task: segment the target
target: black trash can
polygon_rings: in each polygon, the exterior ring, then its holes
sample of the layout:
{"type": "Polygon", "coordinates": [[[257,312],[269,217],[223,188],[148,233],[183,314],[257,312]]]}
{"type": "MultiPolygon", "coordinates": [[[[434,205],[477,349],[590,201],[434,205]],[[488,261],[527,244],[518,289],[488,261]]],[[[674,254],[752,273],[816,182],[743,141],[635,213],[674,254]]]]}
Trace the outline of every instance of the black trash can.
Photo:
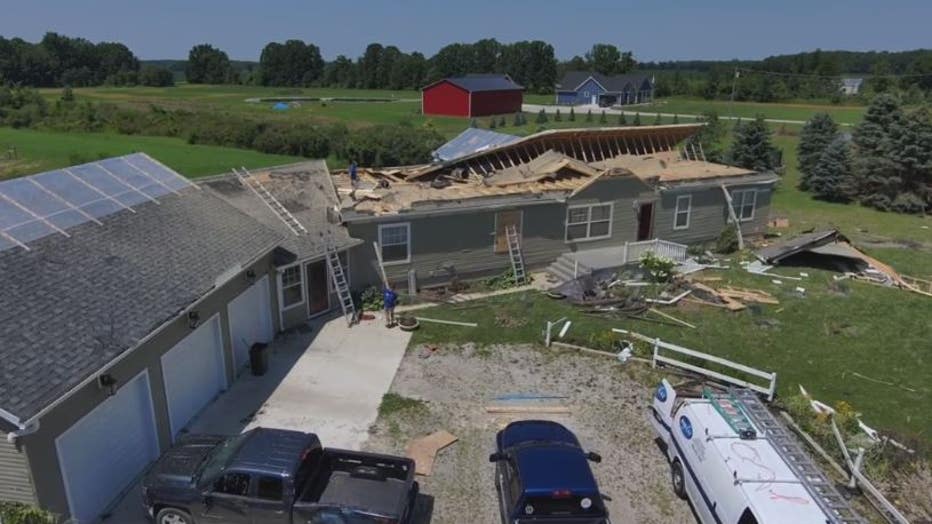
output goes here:
{"type": "Polygon", "coordinates": [[[269,360],[267,345],[266,343],[259,343],[257,342],[252,345],[249,351],[250,363],[252,374],[255,376],[262,376],[268,371],[268,358],[269,360]]]}

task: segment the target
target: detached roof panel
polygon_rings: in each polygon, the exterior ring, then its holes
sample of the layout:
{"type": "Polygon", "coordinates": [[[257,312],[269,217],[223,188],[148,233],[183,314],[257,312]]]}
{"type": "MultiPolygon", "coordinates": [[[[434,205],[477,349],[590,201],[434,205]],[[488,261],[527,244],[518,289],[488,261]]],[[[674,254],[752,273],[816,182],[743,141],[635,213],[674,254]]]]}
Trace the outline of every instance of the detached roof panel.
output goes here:
{"type": "Polygon", "coordinates": [[[451,161],[481,151],[518,141],[520,137],[477,128],[469,128],[433,152],[434,158],[441,161],[451,161]]]}

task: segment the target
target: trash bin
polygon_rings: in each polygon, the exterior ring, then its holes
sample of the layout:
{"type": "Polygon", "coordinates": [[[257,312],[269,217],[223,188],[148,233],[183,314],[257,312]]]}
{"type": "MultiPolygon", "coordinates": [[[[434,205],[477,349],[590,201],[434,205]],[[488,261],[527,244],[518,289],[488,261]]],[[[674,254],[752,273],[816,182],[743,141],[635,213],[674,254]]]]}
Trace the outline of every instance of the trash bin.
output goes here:
{"type": "Polygon", "coordinates": [[[267,372],[268,366],[268,352],[266,343],[259,343],[257,342],[252,345],[249,351],[251,371],[254,376],[262,376],[267,372]]]}

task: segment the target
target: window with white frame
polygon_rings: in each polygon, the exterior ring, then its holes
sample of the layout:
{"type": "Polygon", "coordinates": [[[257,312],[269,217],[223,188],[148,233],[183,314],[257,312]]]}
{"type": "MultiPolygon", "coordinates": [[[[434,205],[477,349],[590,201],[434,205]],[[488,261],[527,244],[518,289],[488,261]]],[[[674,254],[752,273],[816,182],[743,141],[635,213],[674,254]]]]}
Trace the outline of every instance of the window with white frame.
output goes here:
{"type": "Polygon", "coordinates": [[[585,206],[576,206],[568,208],[566,224],[566,241],[584,241],[611,237],[612,203],[608,204],[597,204],[585,206]]]}
{"type": "Polygon", "coordinates": [[[385,224],[379,226],[379,243],[383,264],[402,263],[410,262],[410,223],[401,223],[399,224],[385,224]]]}
{"type": "Polygon", "coordinates": [[[754,218],[757,191],[753,189],[747,190],[732,191],[732,201],[737,218],[741,221],[748,221],[754,218]]]}
{"type": "Polygon", "coordinates": [[[299,264],[285,269],[281,272],[281,281],[282,309],[288,309],[299,305],[304,302],[302,271],[302,266],[299,264]]]}
{"type": "Polygon", "coordinates": [[[688,229],[690,224],[691,204],[691,195],[681,195],[676,197],[676,202],[674,222],[674,230],[688,229]]]}

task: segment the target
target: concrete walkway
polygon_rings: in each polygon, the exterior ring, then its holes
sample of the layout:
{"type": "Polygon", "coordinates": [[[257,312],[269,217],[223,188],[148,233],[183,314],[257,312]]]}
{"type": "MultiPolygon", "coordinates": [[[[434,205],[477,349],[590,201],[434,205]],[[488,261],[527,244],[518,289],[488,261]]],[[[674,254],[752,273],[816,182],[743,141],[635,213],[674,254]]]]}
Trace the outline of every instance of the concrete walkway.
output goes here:
{"type": "MultiPolygon", "coordinates": [[[[189,424],[187,431],[193,433],[235,434],[259,426],[317,433],[324,446],[358,450],[368,437],[368,427],[375,421],[382,397],[389,389],[412,335],[397,328],[387,329],[380,319],[365,321],[351,328],[340,318],[312,322],[307,330],[280,335],[270,346],[271,353],[268,372],[259,378],[246,372],[189,424]]],[[[145,523],[140,501],[140,488],[138,483],[132,486],[105,521],[123,524],[145,523]]]]}

